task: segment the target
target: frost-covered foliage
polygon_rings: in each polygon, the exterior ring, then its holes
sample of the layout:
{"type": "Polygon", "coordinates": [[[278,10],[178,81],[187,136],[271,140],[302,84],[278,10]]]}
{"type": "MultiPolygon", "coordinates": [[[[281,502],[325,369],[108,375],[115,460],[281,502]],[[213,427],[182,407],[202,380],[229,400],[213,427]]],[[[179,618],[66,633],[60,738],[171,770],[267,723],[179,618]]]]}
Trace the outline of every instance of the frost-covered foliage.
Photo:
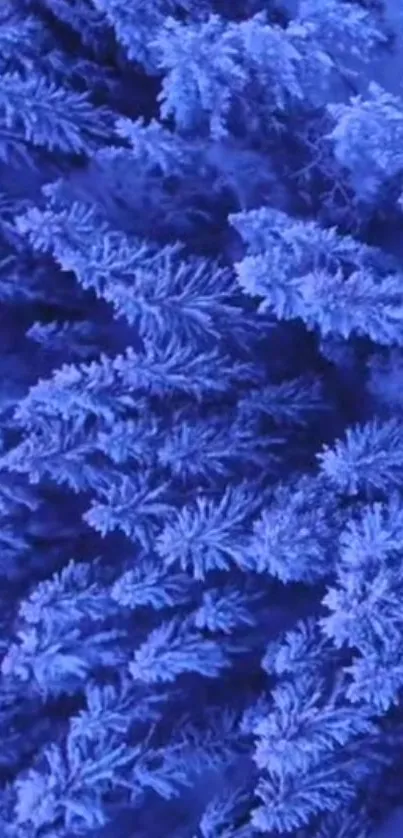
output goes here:
{"type": "Polygon", "coordinates": [[[298,5],[277,0],[2,0],[0,21],[0,834],[6,838],[166,838],[275,838],[372,838],[372,831],[402,798],[403,644],[402,596],[403,496],[403,266],[391,232],[401,226],[401,102],[371,75],[393,45],[383,13],[365,0],[302,0],[298,5]]]}
{"type": "Polygon", "coordinates": [[[193,0],[140,0],[134,4],[128,3],[123,0],[94,0],[94,4],[99,13],[103,15],[105,23],[112,27],[129,60],[143,65],[146,70],[152,74],[157,71],[160,57],[160,51],[158,47],[158,34],[168,15],[177,15],[180,19],[184,14],[191,20],[196,20],[209,9],[208,2],[193,0]]]}
{"type": "Polygon", "coordinates": [[[369,10],[358,4],[337,0],[301,0],[298,11],[298,22],[306,25],[308,29],[312,30],[324,49],[332,56],[344,57],[344,61],[350,52],[361,59],[378,45],[386,40],[386,36],[382,32],[376,20],[369,10]]]}
{"type": "Polygon", "coordinates": [[[172,116],[179,130],[205,129],[216,139],[227,133],[229,123],[238,120],[246,127],[253,103],[263,99],[260,108],[253,107],[257,116],[261,107],[266,121],[275,109],[283,110],[289,102],[303,98],[298,79],[298,64],[300,57],[283,29],[265,23],[264,17],[258,16],[238,24],[230,24],[214,14],[204,24],[189,26],[169,18],[158,39],[162,54],[161,65],[166,72],[160,97],[162,104],[160,111],[162,119],[172,116]]]}
{"type": "Polygon", "coordinates": [[[307,825],[323,812],[334,812],[349,806],[362,788],[367,788],[382,771],[383,761],[380,751],[380,731],[371,717],[371,709],[364,704],[352,712],[346,694],[346,683],[337,676],[333,684],[329,676],[329,669],[335,652],[317,634],[312,623],[305,623],[286,635],[285,642],[268,649],[263,664],[268,673],[274,672],[283,676],[283,682],[274,689],[264,711],[258,708],[256,717],[243,720],[255,739],[254,760],[262,773],[256,789],[256,795],[263,803],[252,812],[252,823],[259,832],[291,832],[307,825]]]}
{"type": "Polygon", "coordinates": [[[365,424],[348,428],[344,439],[338,440],[333,448],[327,447],[319,456],[322,471],[330,480],[335,488],[342,493],[353,494],[360,492],[372,493],[377,491],[386,494],[400,485],[403,465],[403,425],[394,418],[384,422],[373,420],[365,424]]]}
{"type": "Polygon", "coordinates": [[[230,217],[231,221],[248,245],[250,251],[236,267],[240,283],[249,295],[263,298],[260,310],[268,310],[280,319],[302,319],[308,328],[320,331],[323,336],[338,335],[346,339],[353,335],[368,336],[373,342],[383,345],[401,344],[403,340],[402,321],[403,312],[402,275],[400,271],[388,273],[388,259],[383,266],[379,253],[349,236],[341,236],[335,228],[324,229],[315,222],[296,220],[270,208],[262,208],[230,217]]]}
{"type": "Polygon", "coordinates": [[[388,92],[374,82],[369,85],[366,96],[354,96],[349,103],[329,105],[329,110],[335,122],[335,126],[328,137],[334,145],[335,155],[342,165],[351,172],[352,182],[357,193],[364,200],[375,200],[383,184],[397,179],[401,182],[403,167],[403,158],[401,149],[403,134],[403,101],[388,92]]]}
{"type": "Polygon", "coordinates": [[[359,520],[350,522],[340,539],[340,555],[336,576],[336,586],[328,590],[324,602],[331,613],[323,621],[326,634],[332,638],[337,646],[347,645],[359,653],[348,670],[352,680],[349,686],[349,695],[353,701],[365,700],[377,710],[386,711],[392,703],[397,703],[402,684],[402,669],[400,648],[401,626],[401,571],[400,567],[402,514],[401,501],[396,494],[386,503],[380,502],[364,507],[359,520]]]}

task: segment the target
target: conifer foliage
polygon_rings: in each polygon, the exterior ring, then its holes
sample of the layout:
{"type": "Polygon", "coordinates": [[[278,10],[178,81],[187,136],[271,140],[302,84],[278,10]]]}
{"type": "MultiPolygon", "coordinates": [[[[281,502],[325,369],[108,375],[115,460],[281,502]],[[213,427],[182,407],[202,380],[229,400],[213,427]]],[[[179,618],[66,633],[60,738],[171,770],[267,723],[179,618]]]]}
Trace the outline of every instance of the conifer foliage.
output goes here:
{"type": "Polygon", "coordinates": [[[369,838],[402,800],[403,660],[403,424],[401,387],[403,334],[403,267],[398,245],[383,234],[402,225],[403,103],[375,71],[397,49],[382,6],[361,0],[253,0],[3,0],[0,16],[0,828],[3,838],[244,838],[369,838]]]}

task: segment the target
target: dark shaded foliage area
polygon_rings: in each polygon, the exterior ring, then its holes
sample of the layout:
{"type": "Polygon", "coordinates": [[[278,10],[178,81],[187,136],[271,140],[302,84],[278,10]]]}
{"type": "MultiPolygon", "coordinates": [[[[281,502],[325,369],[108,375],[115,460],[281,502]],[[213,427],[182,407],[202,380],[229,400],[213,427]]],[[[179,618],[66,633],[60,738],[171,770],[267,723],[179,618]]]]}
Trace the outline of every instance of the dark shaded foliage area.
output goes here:
{"type": "Polygon", "coordinates": [[[403,101],[372,78],[371,67],[394,54],[395,40],[380,3],[315,0],[3,0],[0,12],[0,658],[0,817],[2,838],[246,838],[287,835],[297,838],[365,838],[397,828],[402,797],[403,577],[403,272],[397,242],[403,219],[403,101]]]}

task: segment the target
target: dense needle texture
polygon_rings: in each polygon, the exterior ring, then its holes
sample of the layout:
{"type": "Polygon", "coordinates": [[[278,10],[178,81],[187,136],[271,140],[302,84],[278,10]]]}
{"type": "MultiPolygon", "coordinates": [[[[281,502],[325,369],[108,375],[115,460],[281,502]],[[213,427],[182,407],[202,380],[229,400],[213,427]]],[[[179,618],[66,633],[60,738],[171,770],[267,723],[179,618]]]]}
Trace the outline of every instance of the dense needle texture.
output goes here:
{"type": "Polygon", "coordinates": [[[403,178],[403,95],[395,83],[403,59],[393,3],[372,0],[1,0],[0,28],[0,838],[393,838],[403,802],[403,178]]]}

